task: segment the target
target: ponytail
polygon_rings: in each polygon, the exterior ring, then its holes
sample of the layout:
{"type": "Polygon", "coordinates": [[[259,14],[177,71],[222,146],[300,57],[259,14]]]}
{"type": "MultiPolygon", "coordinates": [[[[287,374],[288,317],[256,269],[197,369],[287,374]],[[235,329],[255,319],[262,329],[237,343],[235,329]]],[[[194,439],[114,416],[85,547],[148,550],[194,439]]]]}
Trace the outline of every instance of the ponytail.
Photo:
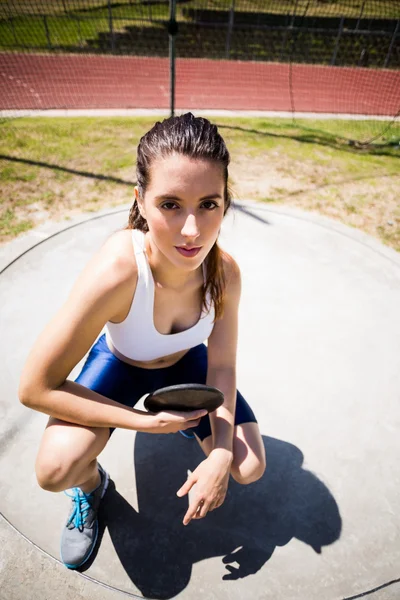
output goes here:
{"type": "Polygon", "coordinates": [[[226,279],[224,271],[223,262],[224,251],[219,247],[217,242],[215,242],[206,259],[207,269],[207,278],[203,289],[202,306],[207,310],[211,307],[207,306],[206,298],[208,291],[210,292],[211,300],[215,310],[215,317],[214,322],[222,318],[224,311],[224,300],[226,285],[226,279]]]}
{"type": "Polygon", "coordinates": [[[128,224],[125,229],[137,229],[145,233],[149,231],[148,225],[146,220],[141,216],[136,199],[131,208],[129,213],[128,224]]]}

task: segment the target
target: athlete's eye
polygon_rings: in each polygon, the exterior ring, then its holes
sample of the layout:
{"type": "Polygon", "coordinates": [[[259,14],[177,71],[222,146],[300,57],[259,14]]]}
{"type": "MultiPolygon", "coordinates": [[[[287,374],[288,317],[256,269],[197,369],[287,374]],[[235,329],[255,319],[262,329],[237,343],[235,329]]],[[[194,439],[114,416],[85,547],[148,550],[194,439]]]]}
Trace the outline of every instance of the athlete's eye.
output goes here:
{"type": "Polygon", "coordinates": [[[174,202],[164,202],[161,207],[166,209],[167,210],[173,210],[174,207],[178,207],[177,206],[174,202]]]}
{"type": "Polygon", "coordinates": [[[205,201],[202,206],[203,206],[208,210],[213,210],[218,207],[218,204],[212,201],[205,201]]]}

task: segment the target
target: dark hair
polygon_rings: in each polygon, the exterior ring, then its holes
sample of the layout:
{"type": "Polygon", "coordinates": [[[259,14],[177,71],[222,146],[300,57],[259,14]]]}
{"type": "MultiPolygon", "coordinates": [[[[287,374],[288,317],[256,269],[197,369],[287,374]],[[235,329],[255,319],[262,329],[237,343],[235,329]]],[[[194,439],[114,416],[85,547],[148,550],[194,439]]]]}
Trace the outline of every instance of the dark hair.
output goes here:
{"type": "MultiPolygon", "coordinates": [[[[231,195],[228,184],[228,167],[230,160],[230,156],[224,141],[218,131],[217,126],[210,123],[207,119],[194,116],[191,112],[180,116],[171,117],[155,124],[140,140],[137,150],[137,162],[136,166],[137,184],[140,197],[143,198],[150,181],[150,169],[153,162],[160,158],[165,158],[175,153],[194,158],[204,159],[220,163],[223,168],[225,186],[224,195],[224,216],[231,203],[231,195]]],[[[215,310],[215,320],[222,318],[226,281],[223,268],[223,259],[224,251],[215,243],[207,257],[207,278],[203,291],[202,304],[205,310],[209,309],[206,299],[209,290],[215,310]]],[[[127,229],[138,229],[144,232],[149,231],[147,222],[140,214],[136,200],[131,207],[127,229]]]]}

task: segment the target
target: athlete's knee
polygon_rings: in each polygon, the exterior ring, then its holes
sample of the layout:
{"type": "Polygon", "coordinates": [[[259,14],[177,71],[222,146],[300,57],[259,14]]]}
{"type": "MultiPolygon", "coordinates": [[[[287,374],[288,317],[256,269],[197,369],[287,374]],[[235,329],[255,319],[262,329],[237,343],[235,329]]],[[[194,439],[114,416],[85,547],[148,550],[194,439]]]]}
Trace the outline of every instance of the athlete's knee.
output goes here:
{"type": "Polygon", "coordinates": [[[251,459],[246,460],[239,465],[235,464],[235,461],[232,465],[231,474],[235,481],[243,485],[249,484],[261,479],[264,474],[266,469],[266,465],[265,456],[263,457],[258,457],[257,459],[249,460],[251,459]]]}
{"type": "Polygon", "coordinates": [[[62,447],[52,448],[47,447],[47,451],[42,448],[36,459],[35,469],[37,481],[40,487],[47,491],[57,492],[62,491],[70,487],[71,477],[78,474],[84,470],[93,459],[81,454],[73,453],[62,447]]]}
{"type": "Polygon", "coordinates": [[[104,448],[109,438],[109,428],[80,428],[67,425],[56,431],[53,435],[46,429],[46,436],[43,440],[36,459],[35,469],[38,485],[47,491],[58,492],[71,487],[71,482],[76,483],[75,479],[79,478],[86,471],[88,467],[104,448]]]}
{"type": "Polygon", "coordinates": [[[51,460],[43,460],[38,457],[35,467],[37,482],[41,488],[47,491],[58,492],[65,489],[64,484],[68,477],[72,466],[64,463],[60,460],[53,459],[51,460]]]}

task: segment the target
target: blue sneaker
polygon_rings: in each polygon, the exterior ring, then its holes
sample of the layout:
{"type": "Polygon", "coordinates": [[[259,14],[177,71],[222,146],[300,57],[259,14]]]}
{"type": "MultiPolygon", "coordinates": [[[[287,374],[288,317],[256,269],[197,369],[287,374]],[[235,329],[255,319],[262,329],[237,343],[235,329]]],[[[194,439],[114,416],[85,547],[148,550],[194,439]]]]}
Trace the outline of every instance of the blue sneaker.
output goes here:
{"type": "Polygon", "coordinates": [[[179,430],[179,433],[186,438],[190,439],[194,439],[195,438],[195,434],[192,432],[190,432],[190,428],[189,430],[179,430]]]}
{"type": "Polygon", "coordinates": [[[108,488],[109,476],[99,464],[98,466],[101,478],[101,484],[92,492],[87,494],[77,487],[65,491],[64,493],[72,499],[72,507],[67,521],[62,533],[60,553],[62,562],[70,569],[74,569],[83,565],[89,558],[92,553],[96,543],[98,535],[98,525],[97,514],[100,502],[108,488]]]}

